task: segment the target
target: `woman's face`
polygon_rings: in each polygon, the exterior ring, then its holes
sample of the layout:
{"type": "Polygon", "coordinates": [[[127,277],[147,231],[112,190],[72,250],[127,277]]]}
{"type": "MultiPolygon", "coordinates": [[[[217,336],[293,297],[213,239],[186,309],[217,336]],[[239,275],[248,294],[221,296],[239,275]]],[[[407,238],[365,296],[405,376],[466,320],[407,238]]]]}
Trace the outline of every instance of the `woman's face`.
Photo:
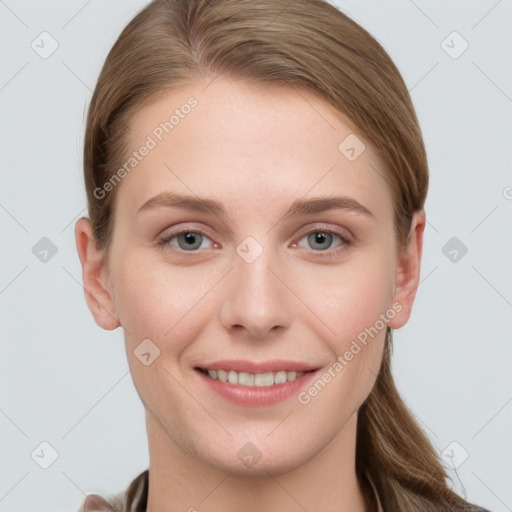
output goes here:
{"type": "Polygon", "coordinates": [[[138,111],[132,119],[128,141],[130,151],[116,191],[115,226],[108,262],[107,278],[113,314],[125,330],[126,351],[134,383],[146,409],[148,434],[164,453],[183,452],[213,467],[240,474],[269,470],[279,473],[304,464],[333,440],[355,435],[356,412],[371,390],[379,370],[385,337],[385,322],[396,329],[407,321],[414,294],[398,281],[403,274],[397,255],[392,198],[375,156],[329,106],[307,92],[265,88],[219,78],[205,88],[205,83],[176,89],[138,111]],[[199,370],[217,370],[217,380],[199,370]],[[222,370],[226,370],[229,382],[222,382],[222,370]],[[330,207],[320,201],[331,197],[330,207]]]}

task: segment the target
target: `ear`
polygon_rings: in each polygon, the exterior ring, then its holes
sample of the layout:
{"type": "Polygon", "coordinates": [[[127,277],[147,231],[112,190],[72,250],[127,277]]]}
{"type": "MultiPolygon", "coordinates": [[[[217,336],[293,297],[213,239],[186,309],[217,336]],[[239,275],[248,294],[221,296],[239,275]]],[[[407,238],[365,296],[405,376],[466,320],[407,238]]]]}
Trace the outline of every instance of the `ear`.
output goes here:
{"type": "Polygon", "coordinates": [[[419,283],[423,243],[423,237],[425,226],[426,218],[423,210],[414,214],[412,221],[407,245],[398,257],[395,273],[395,288],[393,296],[393,303],[397,303],[401,305],[402,309],[388,323],[389,327],[396,329],[401,327],[406,324],[409,319],[419,283]]]}
{"type": "Polygon", "coordinates": [[[77,222],[75,226],[75,237],[77,250],[82,267],[82,274],[85,298],[88,306],[97,324],[104,329],[108,330],[112,330],[118,327],[120,323],[116,313],[108,273],[108,269],[106,264],[104,251],[97,248],[91,222],[89,219],[82,217],[77,222]]]}

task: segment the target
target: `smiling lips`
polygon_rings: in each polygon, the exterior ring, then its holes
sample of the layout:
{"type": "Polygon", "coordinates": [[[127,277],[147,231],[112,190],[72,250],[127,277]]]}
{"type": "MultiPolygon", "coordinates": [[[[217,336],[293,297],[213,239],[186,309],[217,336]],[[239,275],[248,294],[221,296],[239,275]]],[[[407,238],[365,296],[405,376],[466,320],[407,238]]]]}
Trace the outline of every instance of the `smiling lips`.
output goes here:
{"type": "Polygon", "coordinates": [[[253,386],[262,387],[294,381],[296,379],[302,376],[305,372],[288,371],[282,370],[275,372],[255,373],[241,372],[237,372],[233,370],[227,370],[221,369],[217,370],[213,369],[206,370],[202,369],[203,372],[207,374],[213,379],[227,383],[236,384],[244,386],[253,386]]]}
{"type": "Polygon", "coordinates": [[[208,363],[195,368],[205,384],[218,395],[238,405],[251,406],[259,406],[270,405],[281,401],[297,393],[311,378],[318,368],[305,363],[282,360],[277,360],[260,363],[244,360],[225,360],[208,363]]]}

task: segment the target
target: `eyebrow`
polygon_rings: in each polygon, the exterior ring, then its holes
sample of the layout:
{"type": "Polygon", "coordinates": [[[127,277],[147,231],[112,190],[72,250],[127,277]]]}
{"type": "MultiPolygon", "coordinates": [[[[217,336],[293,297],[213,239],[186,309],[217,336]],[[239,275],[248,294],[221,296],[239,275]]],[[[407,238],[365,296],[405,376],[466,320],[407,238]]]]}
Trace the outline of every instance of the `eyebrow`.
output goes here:
{"type": "MultiPolygon", "coordinates": [[[[137,211],[137,215],[143,212],[163,208],[180,208],[192,211],[212,214],[224,218],[229,217],[226,209],[222,203],[216,200],[204,197],[194,196],[173,192],[164,192],[147,200],[137,211]]],[[[374,220],[377,220],[371,211],[356,200],[347,196],[337,196],[329,195],[306,199],[299,199],[293,202],[282,218],[287,219],[291,217],[318,213],[333,209],[340,209],[352,211],[363,215],[374,220]]]]}

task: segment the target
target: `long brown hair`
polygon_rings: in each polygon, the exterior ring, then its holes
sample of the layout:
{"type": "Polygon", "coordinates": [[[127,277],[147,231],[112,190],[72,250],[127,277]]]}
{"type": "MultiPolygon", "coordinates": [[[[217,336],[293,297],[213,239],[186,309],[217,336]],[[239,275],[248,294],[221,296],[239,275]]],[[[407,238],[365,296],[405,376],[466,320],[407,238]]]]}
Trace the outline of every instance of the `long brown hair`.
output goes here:
{"type": "MultiPolygon", "coordinates": [[[[113,210],[117,187],[106,193],[104,185],[117,173],[126,156],[126,135],[132,113],[149,101],[173,88],[222,74],[255,83],[306,90],[325,100],[338,112],[347,117],[378,156],[382,173],[388,183],[393,197],[396,237],[399,249],[407,243],[413,214],[424,207],[429,179],[426,153],[417,118],[406,86],[398,70],[383,48],[369,33],[329,3],[318,0],[154,0],[127,25],[109,53],[98,80],[88,112],[84,152],[84,170],[89,212],[98,246],[108,250],[114,224],[113,210]]],[[[382,364],[374,387],[359,410],[356,455],[356,471],[361,482],[368,476],[374,484],[386,512],[417,512],[481,510],[464,500],[448,487],[446,472],[435,449],[402,399],[394,383],[391,371],[392,332],[388,327],[382,364]]]]}

